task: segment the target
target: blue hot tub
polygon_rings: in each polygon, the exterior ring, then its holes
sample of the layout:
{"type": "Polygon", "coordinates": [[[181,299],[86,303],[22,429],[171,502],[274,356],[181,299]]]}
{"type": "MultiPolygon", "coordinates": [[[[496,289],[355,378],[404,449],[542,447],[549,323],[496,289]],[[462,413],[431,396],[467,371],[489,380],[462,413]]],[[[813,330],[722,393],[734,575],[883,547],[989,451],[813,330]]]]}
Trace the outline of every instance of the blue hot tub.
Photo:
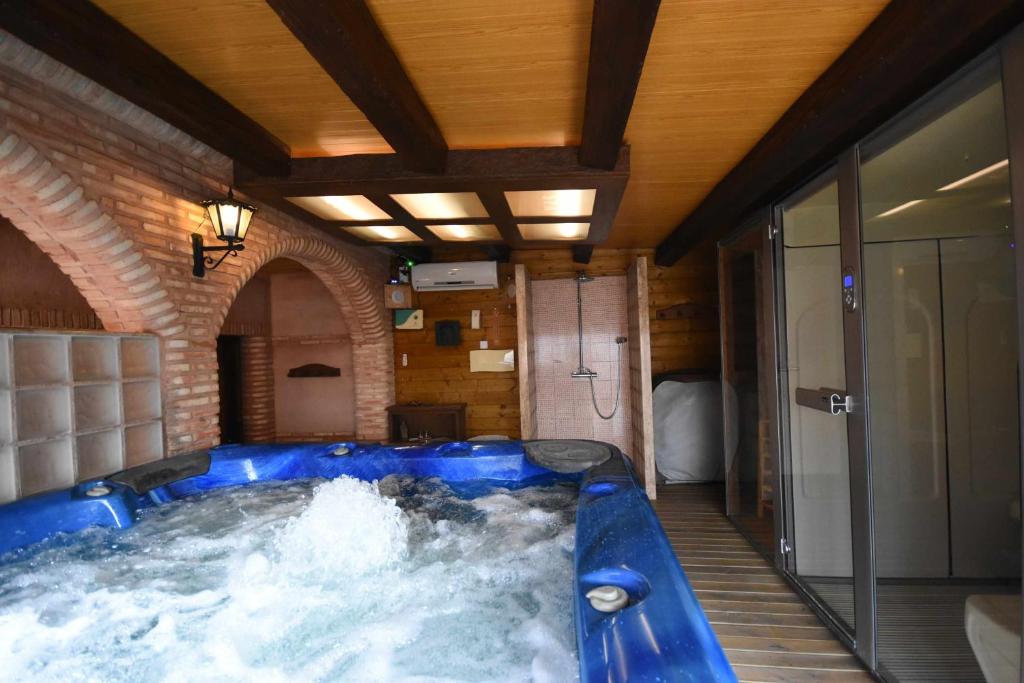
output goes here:
{"type": "Polygon", "coordinates": [[[507,442],[456,442],[425,446],[397,447],[348,443],[222,447],[211,452],[209,472],[153,488],[140,496],[124,485],[108,480],[87,482],[65,490],[42,494],[0,507],[0,554],[34,544],[62,532],[71,533],[90,527],[130,528],[140,510],[215,489],[257,482],[348,476],[368,482],[397,473],[422,478],[437,477],[467,498],[496,486],[513,489],[567,480],[579,482],[576,521],[574,602],[577,645],[581,679],[584,683],[639,681],[736,681],[734,675],[646,497],[635,478],[629,461],[613,448],[613,458],[580,474],[561,474],[529,461],[521,442],[507,442]],[[598,585],[623,588],[630,600],[624,608],[608,613],[595,610],[585,595],[598,585]],[[110,493],[96,495],[100,484],[110,493]]]}

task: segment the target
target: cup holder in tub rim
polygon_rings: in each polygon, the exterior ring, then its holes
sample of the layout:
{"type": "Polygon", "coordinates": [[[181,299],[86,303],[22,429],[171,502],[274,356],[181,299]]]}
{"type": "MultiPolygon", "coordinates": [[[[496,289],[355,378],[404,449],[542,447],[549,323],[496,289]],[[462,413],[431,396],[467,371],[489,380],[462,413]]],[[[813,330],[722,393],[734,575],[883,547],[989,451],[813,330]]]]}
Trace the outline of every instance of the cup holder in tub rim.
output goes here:
{"type": "Polygon", "coordinates": [[[593,589],[605,586],[612,586],[622,589],[628,595],[628,602],[622,609],[627,609],[641,603],[651,592],[651,584],[644,575],[636,571],[622,567],[614,567],[595,570],[579,576],[579,589],[584,596],[593,589]]]}
{"type": "Polygon", "coordinates": [[[612,495],[624,490],[626,488],[622,483],[615,481],[603,480],[589,483],[583,486],[580,491],[581,496],[583,496],[588,500],[594,500],[612,495]]]}

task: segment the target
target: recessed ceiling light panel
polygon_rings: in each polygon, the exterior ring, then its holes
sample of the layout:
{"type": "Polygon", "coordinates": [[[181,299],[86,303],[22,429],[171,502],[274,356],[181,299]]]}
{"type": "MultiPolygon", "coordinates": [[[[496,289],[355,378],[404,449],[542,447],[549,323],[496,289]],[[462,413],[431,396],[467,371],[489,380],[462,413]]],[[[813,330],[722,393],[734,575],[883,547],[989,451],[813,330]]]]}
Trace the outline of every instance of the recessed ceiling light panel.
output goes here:
{"type": "Polygon", "coordinates": [[[501,236],[495,225],[428,225],[428,229],[441,239],[445,241],[501,241],[501,236]]]}
{"type": "Polygon", "coordinates": [[[542,224],[518,224],[519,232],[524,240],[533,241],[546,241],[550,240],[573,241],[585,239],[588,235],[590,223],[544,223],[542,224]]]}
{"type": "Polygon", "coordinates": [[[362,195],[346,195],[339,196],[286,197],[289,201],[326,220],[350,220],[354,221],[375,220],[390,220],[390,216],[371,201],[362,195]]]}
{"type": "Polygon", "coordinates": [[[343,229],[353,235],[370,242],[417,242],[422,240],[405,227],[400,225],[382,225],[380,226],[345,226],[343,229]]]}
{"type": "Polygon", "coordinates": [[[474,192],[455,192],[453,193],[427,193],[399,194],[391,195],[398,203],[417,219],[430,220],[438,220],[468,218],[480,218],[487,217],[488,213],[474,192]]]}
{"type": "Polygon", "coordinates": [[[565,190],[513,191],[504,193],[514,216],[541,216],[564,217],[587,216],[592,215],[596,193],[596,189],[569,189],[565,190]]]}

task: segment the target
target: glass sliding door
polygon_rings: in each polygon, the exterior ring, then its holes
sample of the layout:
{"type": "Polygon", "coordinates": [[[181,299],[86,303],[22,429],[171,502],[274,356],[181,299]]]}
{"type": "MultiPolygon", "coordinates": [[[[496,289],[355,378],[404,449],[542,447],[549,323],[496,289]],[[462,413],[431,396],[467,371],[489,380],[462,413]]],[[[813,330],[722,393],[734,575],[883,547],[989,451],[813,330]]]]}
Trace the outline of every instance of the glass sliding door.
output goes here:
{"type": "Polygon", "coordinates": [[[972,648],[968,630],[998,619],[1010,601],[1018,612],[1021,564],[1017,307],[1015,253],[1003,93],[998,61],[993,60],[969,72],[861,146],[860,185],[864,281],[863,314],[865,319],[876,586],[877,658],[887,679],[903,681],[985,681],[986,644],[972,648]]]}
{"type": "Polygon", "coordinates": [[[778,496],[777,433],[777,395],[775,369],[772,256],[768,231],[769,215],[767,209],[741,228],[738,235],[719,244],[719,276],[722,343],[722,380],[728,515],[763,554],[774,560],[778,537],[776,508],[778,496]]]}
{"type": "Polygon", "coordinates": [[[809,184],[781,204],[776,217],[780,233],[776,238],[777,269],[781,283],[779,324],[783,393],[783,435],[788,517],[783,545],[786,550],[786,568],[851,637],[856,626],[848,430],[846,410],[846,343],[844,337],[843,301],[839,287],[844,278],[840,229],[839,188],[835,172],[830,172],[809,184]]]}

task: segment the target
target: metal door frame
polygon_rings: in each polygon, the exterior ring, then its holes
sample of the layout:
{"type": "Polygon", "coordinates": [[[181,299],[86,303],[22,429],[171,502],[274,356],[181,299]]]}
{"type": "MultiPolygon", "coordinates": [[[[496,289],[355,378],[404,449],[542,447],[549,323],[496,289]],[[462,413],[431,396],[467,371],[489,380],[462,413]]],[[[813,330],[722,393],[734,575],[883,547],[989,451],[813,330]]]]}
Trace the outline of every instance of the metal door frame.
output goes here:
{"type": "MultiPolygon", "coordinates": [[[[762,294],[761,305],[765,335],[763,356],[758,354],[758,363],[765,363],[767,370],[765,377],[768,386],[758,388],[767,395],[766,408],[769,427],[767,447],[773,460],[772,482],[774,493],[773,520],[775,548],[769,558],[779,570],[783,569],[783,553],[779,552],[777,545],[785,533],[785,508],[782,485],[782,471],[780,456],[778,369],[779,365],[775,331],[776,327],[775,274],[773,245],[775,230],[770,206],[756,211],[741,222],[738,228],[717,243],[717,270],[719,282],[719,322],[721,331],[725,329],[727,312],[730,303],[724,296],[723,252],[753,233],[760,235],[759,248],[762,260],[759,286],[762,294]]],[[[724,334],[720,334],[721,373],[723,412],[723,442],[727,449],[735,426],[727,418],[727,396],[725,390],[726,363],[728,356],[724,334]]],[[[724,450],[726,482],[726,514],[740,533],[762,554],[767,550],[748,534],[738,522],[737,510],[732,509],[732,497],[729,490],[730,486],[728,452],[724,450]]]]}
{"type": "MultiPolygon", "coordinates": [[[[1018,27],[1000,45],[999,55],[1002,72],[1002,82],[1010,164],[1010,180],[1015,242],[1017,246],[1015,257],[1017,290],[1018,353],[1018,387],[1020,442],[1024,447],[1024,295],[1024,251],[1021,247],[1024,243],[1024,169],[1024,122],[1024,92],[1024,27],[1018,27]]],[[[1021,469],[1022,478],[1021,486],[1024,491],[1024,465],[1021,469]]],[[[1022,610],[1021,626],[1024,633],[1024,610],[1022,610]]],[[[1024,666],[1019,679],[1024,683],[1024,666]]],[[[1024,527],[1022,527],[1022,548],[1024,548],[1024,527]]],[[[1024,553],[1022,553],[1022,573],[1024,573],[1024,553]]],[[[1024,641],[1022,641],[1022,655],[1024,655],[1024,641]]]]}
{"type": "MultiPolygon", "coordinates": [[[[818,174],[773,206],[773,222],[781,231],[782,206],[834,179],[838,183],[841,271],[854,273],[858,303],[855,309],[843,311],[846,392],[854,398],[853,410],[846,415],[849,456],[855,623],[851,633],[828,606],[794,573],[793,553],[786,553],[780,569],[821,619],[853,650],[868,668],[885,681],[893,678],[878,661],[874,515],[868,407],[867,356],[863,300],[869,283],[864,283],[859,178],[861,145],[884,135],[898,135],[901,130],[908,131],[970,87],[971,74],[998,58],[1002,74],[1016,245],[1024,246],[1024,171],[1024,122],[1024,103],[1024,25],[934,89],[837,157],[835,166],[818,174]]],[[[782,239],[777,239],[774,251],[776,317],[775,341],[778,380],[779,469],[785,521],[782,538],[798,542],[793,536],[791,500],[792,475],[789,426],[789,389],[786,369],[785,290],[782,239]]],[[[1018,337],[1019,413],[1022,450],[1024,446],[1024,248],[1016,249],[1018,337]]],[[[1021,487],[1024,491],[1024,466],[1021,467],[1021,487]]],[[[1024,612],[1020,620],[1024,631],[1024,612]]]]}
{"type": "Polygon", "coordinates": [[[837,164],[822,171],[773,206],[773,234],[777,236],[773,252],[776,310],[775,343],[777,362],[777,373],[780,479],[785,522],[779,541],[785,552],[781,554],[779,566],[785,577],[827,626],[865,661],[873,666],[874,658],[873,584],[874,570],[872,539],[862,519],[871,517],[870,496],[870,479],[868,473],[865,358],[862,306],[843,314],[844,358],[846,385],[843,391],[853,399],[853,408],[847,415],[851,518],[851,549],[853,564],[855,623],[849,626],[796,572],[794,546],[800,541],[795,536],[792,493],[793,485],[786,327],[783,207],[794,203],[835,180],[838,190],[840,241],[840,271],[836,273],[836,296],[840,297],[841,275],[848,271],[854,275],[858,299],[862,299],[861,273],[859,197],[856,148],[841,154],[837,164]]]}

